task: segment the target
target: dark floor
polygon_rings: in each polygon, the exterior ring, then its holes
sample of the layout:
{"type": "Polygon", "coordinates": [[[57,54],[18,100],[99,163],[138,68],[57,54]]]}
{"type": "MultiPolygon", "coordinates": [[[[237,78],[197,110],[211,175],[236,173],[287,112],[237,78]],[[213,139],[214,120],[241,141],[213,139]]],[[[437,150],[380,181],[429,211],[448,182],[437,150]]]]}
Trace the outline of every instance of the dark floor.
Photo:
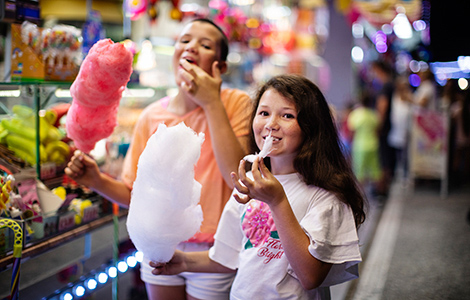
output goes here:
{"type": "Polygon", "coordinates": [[[467,216],[470,211],[470,178],[466,178],[467,183],[456,186],[451,182],[446,198],[442,196],[440,182],[432,180],[417,180],[414,189],[402,183],[395,183],[389,196],[386,200],[370,244],[361,267],[361,277],[350,286],[349,293],[344,299],[391,299],[450,299],[455,300],[470,299],[470,223],[467,216]]]}

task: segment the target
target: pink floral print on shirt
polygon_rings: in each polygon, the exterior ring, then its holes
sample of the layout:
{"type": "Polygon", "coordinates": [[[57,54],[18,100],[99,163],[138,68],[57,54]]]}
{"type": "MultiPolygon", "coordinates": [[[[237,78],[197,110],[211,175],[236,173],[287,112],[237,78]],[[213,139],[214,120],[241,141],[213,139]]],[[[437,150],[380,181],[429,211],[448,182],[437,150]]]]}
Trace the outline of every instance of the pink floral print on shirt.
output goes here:
{"type": "Polygon", "coordinates": [[[268,237],[278,238],[277,231],[268,205],[267,204],[257,200],[251,200],[246,206],[245,212],[242,218],[242,228],[245,233],[246,237],[249,239],[245,245],[245,249],[253,247],[257,247],[264,244],[264,243],[268,237]]]}

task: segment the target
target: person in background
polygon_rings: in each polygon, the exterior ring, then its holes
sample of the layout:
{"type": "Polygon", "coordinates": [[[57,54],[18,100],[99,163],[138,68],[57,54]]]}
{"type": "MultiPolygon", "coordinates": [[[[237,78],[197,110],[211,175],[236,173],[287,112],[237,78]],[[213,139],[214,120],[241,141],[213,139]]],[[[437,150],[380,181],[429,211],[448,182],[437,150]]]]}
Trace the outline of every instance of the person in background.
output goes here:
{"type": "Polygon", "coordinates": [[[403,178],[406,179],[408,167],[407,156],[407,151],[409,135],[409,129],[411,125],[411,111],[413,100],[413,93],[407,77],[402,76],[395,79],[395,89],[392,97],[391,108],[391,128],[388,137],[388,142],[392,149],[392,151],[396,157],[397,167],[401,167],[403,178]]]}
{"type": "Polygon", "coordinates": [[[418,72],[418,74],[420,79],[420,83],[415,92],[414,95],[413,103],[417,106],[421,108],[432,110],[437,110],[437,95],[436,86],[434,78],[434,75],[429,68],[418,72]]]}
{"type": "Polygon", "coordinates": [[[394,91],[394,70],[387,62],[380,60],[373,62],[371,66],[371,72],[381,84],[381,88],[376,97],[376,109],[378,113],[380,122],[378,131],[379,135],[379,156],[381,167],[381,178],[378,183],[376,192],[377,196],[384,197],[388,196],[389,189],[394,176],[394,172],[396,164],[396,160],[393,151],[388,142],[388,135],[390,131],[391,125],[390,117],[392,96],[394,91]]]}
{"type": "Polygon", "coordinates": [[[353,133],[350,129],[347,123],[348,123],[348,119],[351,112],[353,111],[354,107],[354,103],[350,102],[348,102],[342,114],[340,115],[338,124],[339,130],[340,139],[344,147],[343,149],[344,153],[349,160],[351,160],[352,151],[353,133]]]}
{"type": "Polygon", "coordinates": [[[361,96],[359,105],[356,106],[350,114],[347,121],[347,125],[353,134],[351,158],[353,170],[357,178],[366,191],[369,186],[374,190],[378,181],[381,177],[381,170],[379,158],[379,143],[378,130],[380,121],[375,108],[371,107],[373,101],[371,96],[368,92],[364,92],[361,96]]]}
{"type": "MultiPolygon", "coordinates": [[[[232,171],[237,170],[239,161],[246,154],[249,118],[251,101],[247,93],[233,89],[221,89],[222,81],[221,76],[227,69],[228,40],[221,29],[210,20],[196,19],[188,23],[177,38],[172,62],[179,93],[173,97],[166,97],[146,107],[135,126],[132,140],[124,161],[120,181],[101,173],[95,161],[90,157],[79,152],[75,153],[65,170],[66,174],[79,183],[89,187],[106,198],[124,207],[128,207],[130,203],[132,187],[136,177],[138,160],[146,145],[147,141],[161,122],[170,127],[183,122],[196,132],[204,132],[205,138],[198,163],[195,168],[195,178],[202,186],[200,201],[203,211],[204,219],[199,232],[188,241],[180,244],[177,248],[186,251],[200,251],[209,249],[214,240],[213,236],[223,209],[230,196],[233,186],[230,175],[232,171]]],[[[141,266],[141,277],[146,284],[148,299],[228,299],[229,292],[233,279],[233,274],[186,273],[173,276],[153,276],[145,256],[141,266]]],[[[162,173],[166,170],[155,170],[162,173]]]]}
{"type": "Polygon", "coordinates": [[[311,81],[300,75],[287,74],[274,77],[260,88],[254,100],[255,109],[251,121],[251,153],[260,152],[268,138],[273,138],[272,148],[267,157],[255,159],[248,174],[244,159],[240,163],[238,171],[231,174],[235,189],[232,197],[225,207],[216,233],[214,246],[207,252],[186,252],[176,251],[169,263],[151,263],[155,268],[153,274],[176,274],[187,271],[209,272],[237,272],[231,291],[231,299],[330,299],[329,286],[356,278],[358,264],[361,260],[357,229],[365,218],[365,197],[341,149],[338,133],[328,105],[321,91],[311,81]]]}

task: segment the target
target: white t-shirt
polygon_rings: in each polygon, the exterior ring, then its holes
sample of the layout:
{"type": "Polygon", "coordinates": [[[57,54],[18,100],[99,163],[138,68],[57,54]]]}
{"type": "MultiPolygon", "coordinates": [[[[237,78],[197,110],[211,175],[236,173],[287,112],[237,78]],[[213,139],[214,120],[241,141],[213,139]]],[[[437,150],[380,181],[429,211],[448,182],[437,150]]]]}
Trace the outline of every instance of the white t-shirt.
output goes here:
{"type": "Polygon", "coordinates": [[[390,116],[391,124],[391,128],[388,137],[388,143],[393,147],[399,149],[405,149],[407,144],[408,134],[408,129],[410,125],[411,111],[411,106],[406,102],[401,99],[399,95],[394,95],[392,99],[391,106],[391,112],[390,116]]]}
{"type": "Polygon", "coordinates": [[[419,86],[416,90],[414,96],[414,103],[418,105],[422,98],[428,98],[428,102],[424,108],[432,110],[435,110],[437,105],[436,89],[435,86],[432,81],[428,80],[424,80],[419,86]]]}
{"type": "Polygon", "coordinates": [[[332,193],[314,186],[307,186],[301,179],[299,173],[275,176],[283,186],[290,204],[297,219],[311,241],[308,249],[311,254],[321,261],[334,264],[321,287],[310,291],[304,290],[300,284],[285,255],[267,204],[253,199],[245,205],[239,204],[232,196],[225,207],[215,237],[215,245],[208,251],[211,259],[231,269],[238,269],[231,291],[231,299],[329,299],[329,286],[341,283],[358,277],[358,264],[361,260],[357,233],[352,212],[349,206],[341,202],[332,193]]]}

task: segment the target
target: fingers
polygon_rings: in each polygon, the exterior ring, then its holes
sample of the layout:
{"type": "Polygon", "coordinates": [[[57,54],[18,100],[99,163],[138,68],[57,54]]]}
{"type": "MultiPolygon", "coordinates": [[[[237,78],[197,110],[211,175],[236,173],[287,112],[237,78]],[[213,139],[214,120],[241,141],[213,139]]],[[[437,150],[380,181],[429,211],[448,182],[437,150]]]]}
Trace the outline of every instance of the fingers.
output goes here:
{"type": "Polygon", "coordinates": [[[221,76],[220,65],[218,61],[214,61],[214,63],[212,65],[212,73],[213,77],[218,79],[222,77],[221,76]]]}
{"type": "Polygon", "coordinates": [[[256,159],[255,159],[252,165],[252,167],[251,169],[254,181],[258,181],[262,179],[261,172],[260,174],[259,168],[260,164],[260,160],[262,160],[262,158],[258,158],[256,159]]]}
{"type": "Polygon", "coordinates": [[[259,168],[258,168],[263,178],[268,178],[272,175],[271,173],[265,164],[263,159],[260,159],[259,168]]]}
{"type": "Polygon", "coordinates": [[[244,194],[248,194],[249,193],[249,189],[245,186],[247,185],[242,184],[241,180],[238,178],[235,172],[232,172],[231,175],[232,182],[234,186],[237,191],[244,194]]]}

